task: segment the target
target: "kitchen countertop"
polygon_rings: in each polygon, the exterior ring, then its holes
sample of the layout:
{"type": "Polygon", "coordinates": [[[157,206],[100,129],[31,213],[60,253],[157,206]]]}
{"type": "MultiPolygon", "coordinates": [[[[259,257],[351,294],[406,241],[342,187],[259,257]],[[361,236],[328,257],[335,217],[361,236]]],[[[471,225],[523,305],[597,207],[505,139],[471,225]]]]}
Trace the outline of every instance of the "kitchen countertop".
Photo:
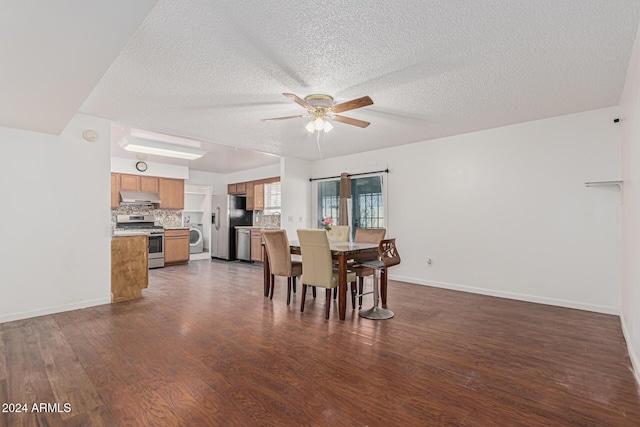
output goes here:
{"type": "Polygon", "coordinates": [[[125,230],[116,230],[112,232],[112,237],[135,236],[143,235],[147,235],[150,233],[148,232],[143,231],[125,230]]]}
{"type": "Polygon", "coordinates": [[[280,227],[270,227],[252,226],[235,226],[236,229],[280,229],[280,227]]]}

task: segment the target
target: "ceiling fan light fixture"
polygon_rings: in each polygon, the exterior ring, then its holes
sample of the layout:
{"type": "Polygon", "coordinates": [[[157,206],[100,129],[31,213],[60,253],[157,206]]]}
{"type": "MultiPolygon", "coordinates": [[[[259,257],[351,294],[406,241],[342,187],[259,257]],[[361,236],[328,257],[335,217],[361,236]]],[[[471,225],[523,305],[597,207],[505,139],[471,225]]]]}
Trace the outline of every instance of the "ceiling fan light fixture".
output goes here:
{"type": "Polygon", "coordinates": [[[315,127],[314,122],[312,119],[305,127],[305,128],[308,132],[313,133],[315,132],[315,127]]]}
{"type": "Polygon", "coordinates": [[[323,129],[325,133],[326,133],[330,132],[333,128],[333,126],[329,121],[325,121],[323,129]]]}
{"type": "Polygon", "coordinates": [[[319,131],[320,130],[324,129],[325,121],[320,117],[318,117],[313,120],[315,129],[319,131]]]}

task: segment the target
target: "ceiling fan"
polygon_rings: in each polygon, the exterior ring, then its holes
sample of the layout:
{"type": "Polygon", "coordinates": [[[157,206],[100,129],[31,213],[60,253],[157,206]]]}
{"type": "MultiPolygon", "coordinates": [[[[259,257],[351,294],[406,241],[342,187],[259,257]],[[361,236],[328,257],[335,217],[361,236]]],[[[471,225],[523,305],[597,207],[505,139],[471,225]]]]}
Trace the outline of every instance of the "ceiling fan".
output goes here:
{"type": "Polygon", "coordinates": [[[310,132],[321,131],[328,132],[334,127],[329,121],[335,121],[363,128],[367,127],[371,123],[339,115],[337,114],[347,111],[371,105],[374,103],[369,96],[366,96],[342,103],[334,105],[333,97],[322,94],[314,94],[306,96],[304,100],[294,94],[288,93],[283,93],[283,95],[297,103],[307,110],[307,114],[292,116],[273,118],[261,119],[263,122],[305,117],[312,117],[311,121],[304,127],[310,132]]]}

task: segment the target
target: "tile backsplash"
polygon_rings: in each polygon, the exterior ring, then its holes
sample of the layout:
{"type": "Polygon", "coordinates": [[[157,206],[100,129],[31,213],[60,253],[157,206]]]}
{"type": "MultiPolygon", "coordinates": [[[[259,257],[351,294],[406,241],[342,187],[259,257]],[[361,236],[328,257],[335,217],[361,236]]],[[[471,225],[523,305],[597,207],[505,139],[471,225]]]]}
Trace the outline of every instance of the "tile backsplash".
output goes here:
{"type": "Polygon", "coordinates": [[[152,207],[142,206],[123,206],[111,210],[111,222],[112,228],[115,228],[117,215],[155,215],[155,225],[159,225],[170,228],[177,227],[182,227],[182,210],[176,210],[154,209],[152,207]]]}
{"type": "Polygon", "coordinates": [[[280,220],[281,218],[280,214],[266,215],[261,211],[254,211],[253,220],[253,225],[257,227],[268,228],[280,228],[281,222],[280,220]]]}

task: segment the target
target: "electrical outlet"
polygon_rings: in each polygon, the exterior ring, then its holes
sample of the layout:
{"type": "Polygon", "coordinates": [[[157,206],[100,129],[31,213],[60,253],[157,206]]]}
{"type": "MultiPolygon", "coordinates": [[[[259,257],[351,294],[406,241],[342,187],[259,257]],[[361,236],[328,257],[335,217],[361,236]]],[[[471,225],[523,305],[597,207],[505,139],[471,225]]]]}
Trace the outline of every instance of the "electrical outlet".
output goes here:
{"type": "Polygon", "coordinates": [[[430,258],[426,258],[426,262],[427,266],[430,266],[428,267],[432,266],[432,259],[430,258]]]}

